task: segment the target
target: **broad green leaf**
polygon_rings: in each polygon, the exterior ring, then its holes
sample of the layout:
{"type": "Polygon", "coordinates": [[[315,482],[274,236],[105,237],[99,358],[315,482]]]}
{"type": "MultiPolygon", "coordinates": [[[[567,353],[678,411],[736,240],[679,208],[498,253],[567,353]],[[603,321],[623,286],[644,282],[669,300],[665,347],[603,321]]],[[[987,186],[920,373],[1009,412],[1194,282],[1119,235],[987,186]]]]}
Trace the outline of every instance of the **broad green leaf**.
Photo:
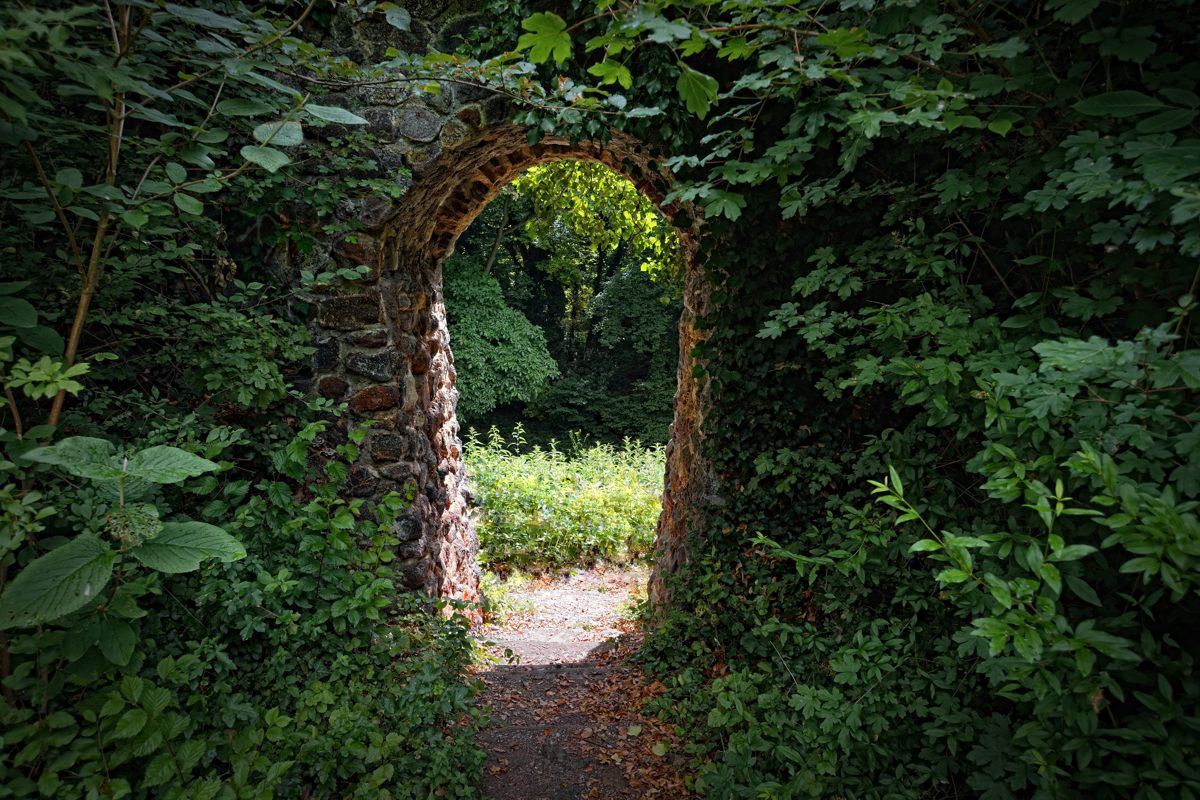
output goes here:
{"type": "Polygon", "coordinates": [[[1092,116],[1104,116],[1120,118],[1140,115],[1162,110],[1166,107],[1161,101],[1137,91],[1129,90],[1120,90],[1094,96],[1076,103],[1073,107],[1081,113],[1092,116]]]}
{"type": "Polygon", "coordinates": [[[538,12],[523,20],[522,27],[527,32],[520,37],[517,44],[517,49],[530,51],[530,60],[536,64],[546,62],[552,55],[556,63],[562,63],[568,59],[571,53],[571,37],[566,31],[566,24],[563,18],[552,12],[538,12]]]}
{"type": "Polygon", "coordinates": [[[168,446],[154,446],[138,452],[131,457],[126,466],[127,473],[131,476],[157,483],[173,483],[218,469],[218,464],[179,448],[168,446]]]}
{"type": "Polygon", "coordinates": [[[284,166],[290,163],[290,158],[283,152],[270,147],[245,146],[240,149],[241,156],[252,163],[262,167],[269,172],[274,173],[284,166]]]}
{"type": "Polygon", "coordinates": [[[99,633],[97,643],[102,654],[112,663],[118,666],[125,666],[130,662],[136,646],[138,637],[132,626],[125,621],[106,619],[98,625],[99,633]]]}
{"type": "Polygon", "coordinates": [[[662,115],[663,109],[656,107],[635,107],[624,112],[624,116],[628,118],[641,118],[662,115]]]}
{"type": "Polygon", "coordinates": [[[38,315],[36,309],[28,302],[18,297],[6,296],[0,296],[0,325],[16,328],[30,328],[37,324],[38,315]]]}
{"type": "Polygon", "coordinates": [[[692,69],[685,64],[679,63],[680,73],[676,86],[679,95],[685,102],[687,109],[702,119],[707,115],[712,105],[717,100],[718,85],[717,80],[708,75],[692,69]]]}
{"type": "Polygon", "coordinates": [[[1190,126],[1200,112],[1189,109],[1171,109],[1139,121],[1135,129],[1140,133],[1159,133],[1176,130],[1190,126]]]}
{"type": "Polygon", "coordinates": [[[194,197],[183,193],[176,193],[173,197],[174,204],[182,211],[188,214],[199,216],[203,214],[204,206],[202,202],[194,197]]]}
{"type": "Polygon", "coordinates": [[[368,124],[368,120],[345,109],[334,106],[327,106],[312,104],[304,105],[304,111],[316,118],[325,121],[346,125],[363,125],[368,124]]]}
{"type": "Polygon", "coordinates": [[[114,728],[112,735],[115,739],[131,738],[141,732],[148,720],[147,712],[139,708],[134,708],[125,712],[119,720],[114,728]]]}
{"type": "Polygon", "coordinates": [[[14,333],[21,341],[54,358],[61,357],[64,351],[65,342],[62,336],[52,328],[42,325],[37,325],[32,327],[17,329],[14,333]]]}
{"type": "Polygon", "coordinates": [[[10,295],[21,291],[29,286],[31,282],[29,281],[15,281],[13,282],[4,282],[0,283],[0,296],[10,295]]]}
{"type": "Polygon", "coordinates": [[[82,534],[25,566],[9,584],[0,600],[0,630],[34,625],[52,621],[79,609],[96,598],[110,579],[117,554],[93,533],[82,534]]]}
{"type": "Polygon", "coordinates": [[[392,5],[386,8],[385,14],[385,18],[388,23],[394,27],[402,31],[409,31],[411,26],[411,15],[406,9],[392,5]]]}
{"type": "MultiPolygon", "coordinates": [[[[215,108],[220,113],[227,116],[253,116],[270,112],[273,110],[272,106],[257,100],[248,100],[236,98],[220,101],[215,108]]],[[[207,143],[213,143],[201,138],[207,143]]]]}
{"type": "Polygon", "coordinates": [[[165,3],[164,10],[168,13],[178,18],[203,27],[235,31],[241,30],[243,26],[239,21],[202,8],[191,8],[171,3],[165,3]]]}
{"type": "Polygon", "coordinates": [[[149,215],[140,209],[135,208],[122,212],[121,216],[121,220],[135,230],[139,229],[149,221],[149,215]]]}
{"type": "Polygon", "coordinates": [[[746,200],[741,194],[722,190],[713,190],[707,195],[702,203],[706,213],[713,216],[724,216],[731,220],[737,220],[746,204],[746,200]]]}
{"type": "Polygon", "coordinates": [[[224,562],[229,562],[243,558],[246,553],[240,542],[219,527],[198,521],[167,522],[157,537],[138,546],[131,551],[131,555],[146,566],[161,572],[178,573],[194,571],[207,559],[216,558],[224,562]]]}
{"type": "Polygon", "coordinates": [[[183,183],[187,178],[187,171],[185,167],[175,162],[170,162],[166,164],[164,169],[172,183],[177,184],[183,183]]]}
{"type": "Polygon", "coordinates": [[[73,168],[67,168],[58,171],[55,176],[55,182],[74,189],[82,188],[83,176],[80,170],[73,168]]]}
{"type": "Polygon", "coordinates": [[[23,457],[31,461],[59,466],[75,476],[96,480],[114,480],[120,478],[123,473],[120,465],[114,457],[114,448],[111,442],[91,437],[69,437],[51,446],[35,449],[23,457]]]}
{"type": "Polygon", "coordinates": [[[616,83],[629,90],[632,86],[632,76],[629,69],[619,62],[607,59],[588,68],[588,73],[599,77],[601,85],[616,83]]]}
{"type": "Polygon", "coordinates": [[[944,584],[953,584],[965,582],[971,577],[969,573],[963,570],[954,568],[949,568],[941,570],[935,577],[937,581],[944,584]]]}
{"type": "Polygon", "coordinates": [[[171,752],[161,752],[145,768],[140,786],[144,788],[150,788],[161,785],[176,777],[174,758],[171,752]]]}
{"type": "Polygon", "coordinates": [[[1073,24],[1080,22],[1088,16],[1099,6],[1100,0],[1048,0],[1046,8],[1054,11],[1054,19],[1073,24]]]}
{"type": "Polygon", "coordinates": [[[293,121],[279,121],[260,124],[253,131],[254,138],[261,142],[283,147],[301,145],[304,140],[303,128],[300,123],[293,121]]]}

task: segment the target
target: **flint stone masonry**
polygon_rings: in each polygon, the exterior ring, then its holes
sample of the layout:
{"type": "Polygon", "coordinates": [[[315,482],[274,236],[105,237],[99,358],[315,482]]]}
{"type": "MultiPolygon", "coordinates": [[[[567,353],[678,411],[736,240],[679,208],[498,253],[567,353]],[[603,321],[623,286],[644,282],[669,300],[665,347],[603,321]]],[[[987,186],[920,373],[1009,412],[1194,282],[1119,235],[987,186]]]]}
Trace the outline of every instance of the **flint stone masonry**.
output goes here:
{"type": "MultiPolygon", "coordinates": [[[[562,159],[600,162],[632,180],[674,220],[690,218],[689,209],[664,205],[670,178],[657,169],[655,152],[617,131],[607,143],[577,142],[551,137],[530,146],[525,130],[507,123],[513,112],[500,98],[447,84],[439,95],[419,94],[406,82],[323,98],[319,101],[351,108],[368,121],[367,132],[376,138],[375,167],[355,176],[390,180],[408,188],[399,199],[373,192],[340,199],[334,224],[354,231],[323,242],[301,262],[282,252],[281,267],[294,271],[369,266],[366,278],[321,288],[312,298],[316,348],[311,385],[319,396],[348,402],[350,421],[371,421],[368,437],[348,478],[346,492],[373,504],[395,491],[410,502],[390,528],[398,540],[396,569],[401,587],[455,599],[479,600],[478,543],[468,509],[469,495],[456,415],[456,374],[442,293],[442,265],[462,232],[503,187],[531,166],[562,159]]],[[[686,532],[698,529],[716,486],[700,450],[700,426],[706,399],[693,371],[692,350],[700,341],[694,322],[705,311],[708,288],[691,261],[696,247],[694,227],[679,230],[689,264],[680,334],[679,382],[650,594],[655,603],[668,600],[664,578],[686,562],[686,532]]],[[[343,5],[333,19],[331,47],[363,62],[380,61],[390,46],[420,53],[432,46],[451,49],[472,26],[470,14],[478,2],[411,2],[412,31],[404,32],[343,5]]],[[[347,134],[341,125],[315,130],[318,140],[347,134]]],[[[345,442],[347,425],[344,420],[336,435],[345,442]]]]}
{"type": "Polygon", "coordinates": [[[320,301],[317,319],[318,326],[334,330],[353,330],[380,323],[382,317],[381,298],[376,292],[363,294],[332,297],[320,301]]]}

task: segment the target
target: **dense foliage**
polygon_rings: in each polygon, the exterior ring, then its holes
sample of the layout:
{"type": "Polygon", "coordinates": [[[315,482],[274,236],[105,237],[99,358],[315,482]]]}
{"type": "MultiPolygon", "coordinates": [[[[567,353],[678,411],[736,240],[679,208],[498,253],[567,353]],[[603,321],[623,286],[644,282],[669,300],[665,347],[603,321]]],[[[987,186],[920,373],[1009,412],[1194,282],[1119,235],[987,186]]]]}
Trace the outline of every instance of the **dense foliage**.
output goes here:
{"type": "Polygon", "coordinates": [[[575,25],[544,9],[526,18],[521,45],[533,59],[570,72],[575,109],[532,109],[522,118],[568,129],[620,99],[637,110],[627,125],[676,149],[677,195],[708,212],[703,260],[714,289],[701,355],[712,398],[705,443],[725,497],[676,586],[679,607],[650,657],[673,670],[680,721],[704,720],[702,788],[714,797],[1194,797],[1199,791],[1200,690],[1192,625],[1197,609],[1200,350],[1195,339],[1200,160],[1196,8],[1192,4],[1054,0],[1044,3],[843,2],[810,7],[782,3],[662,1],[651,4],[599,4],[599,16],[575,25]],[[709,121],[702,129],[682,116],[684,108],[709,121]],[[673,87],[671,100],[641,89],[673,87]]]}
{"type": "Polygon", "coordinates": [[[627,437],[664,443],[670,423],[677,357],[679,246],[677,235],[645,196],[628,180],[601,165],[587,162],[558,162],[535,167],[523,175],[478,217],[444,267],[446,299],[460,392],[459,416],[463,425],[484,428],[517,420],[525,424],[530,439],[543,443],[579,430],[592,438],[616,443],[627,437]]]}
{"type": "Polygon", "coordinates": [[[482,762],[473,742],[474,709],[463,674],[472,650],[462,621],[430,615],[422,599],[396,594],[391,567],[397,542],[390,522],[411,498],[393,496],[373,510],[340,492],[364,431],[349,430],[334,408],[303,399],[303,363],[312,352],[296,284],[333,275],[281,275],[268,267],[278,246],[301,253],[313,238],[335,232],[325,220],[335,202],[365,193],[400,193],[392,176],[374,176],[357,116],[338,106],[317,104],[281,81],[291,74],[322,75],[348,67],[300,36],[312,6],[272,10],[216,1],[195,7],[134,2],[110,5],[10,4],[0,10],[1,137],[0,232],[6,254],[0,293],[0,374],[6,399],[0,417],[0,685],[0,797],[470,797],[482,762]],[[316,143],[305,137],[329,121],[345,126],[338,138],[316,143]],[[305,164],[305,183],[290,175],[288,164],[305,164]]]}
{"type": "Polygon", "coordinates": [[[520,426],[508,437],[493,427],[485,440],[475,435],[467,444],[472,490],[479,508],[477,527],[481,548],[479,559],[497,573],[517,568],[561,567],[605,561],[630,561],[649,554],[661,505],[664,456],[662,446],[648,447],[627,439],[620,447],[602,443],[586,445],[576,437],[564,448],[527,446],[520,426]]]}

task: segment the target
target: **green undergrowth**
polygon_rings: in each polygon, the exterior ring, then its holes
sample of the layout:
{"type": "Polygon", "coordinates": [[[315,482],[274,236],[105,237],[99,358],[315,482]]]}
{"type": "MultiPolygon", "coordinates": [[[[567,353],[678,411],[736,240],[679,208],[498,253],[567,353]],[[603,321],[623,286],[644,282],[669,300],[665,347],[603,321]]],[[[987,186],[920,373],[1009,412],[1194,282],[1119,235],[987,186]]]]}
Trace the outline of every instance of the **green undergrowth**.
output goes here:
{"type": "Polygon", "coordinates": [[[593,563],[597,561],[626,562],[645,557],[651,548],[660,507],[665,457],[663,446],[647,447],[629,439],[619,447],[606,444],[585,445],[575,436],[565,449],[526,447],[519,424],[508,438],[494,427],[485,439],[472,430],[465,450],[468,470],[479,511],[478,526],[482,561],[501,574],[515,568],[547,568],[593,563]]]}

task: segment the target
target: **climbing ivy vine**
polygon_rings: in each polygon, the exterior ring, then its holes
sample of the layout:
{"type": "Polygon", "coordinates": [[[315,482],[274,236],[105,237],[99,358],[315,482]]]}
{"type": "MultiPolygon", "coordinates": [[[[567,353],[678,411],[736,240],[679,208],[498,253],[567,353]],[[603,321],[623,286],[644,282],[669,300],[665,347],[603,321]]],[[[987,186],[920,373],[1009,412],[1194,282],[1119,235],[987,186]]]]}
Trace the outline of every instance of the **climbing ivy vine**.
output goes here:
{"type": "Polygon", "coordinates": [[[532,108],[519,118],[535,126],[588,132],[591,114],[613,104],[634,110],[619,124],[667,147],[679,182],[673,196],[705,211],[703,265],[714,289],[700,354],[713,405],[706,419],[706,447],[726,501],[693,543],[692,564],[677,584],[678,609],[647,656],[668,671],[684,720],[703,719],[700,786],[713,797],[1196,797],[1197,651],[1188,629],[1197,609],[1200,352],[1194,334],[1200,231],[1199,67],[1190,54],[1198,20],[1191,4],[1056,0],[1034,4],[663,2],[542,10],[527,17],[519,47],[580,99],[566,110],[532,108]]]}

